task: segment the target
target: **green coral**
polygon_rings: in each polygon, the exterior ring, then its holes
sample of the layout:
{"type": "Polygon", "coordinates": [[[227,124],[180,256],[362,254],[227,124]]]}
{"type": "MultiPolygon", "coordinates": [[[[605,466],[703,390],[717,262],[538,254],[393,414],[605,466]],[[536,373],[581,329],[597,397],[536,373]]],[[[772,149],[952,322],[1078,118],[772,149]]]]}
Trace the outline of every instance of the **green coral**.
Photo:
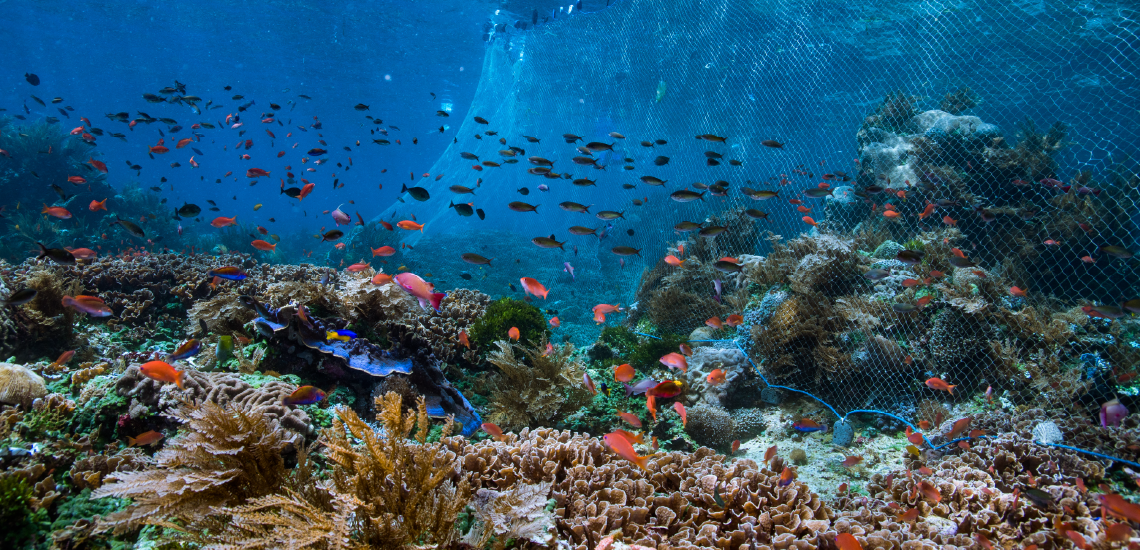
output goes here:
{"type": "Polygon", "coordinates": [[[75,433],[84,433],[102,425],[113,425],[117,419],[118,414],[125,411],[129,403],[127,398],[118,394],[115,385],[118,380],[118,375],[109,374],[96,377],[87,382],[84,387],[84,395],[94,396],[87,399],[79,399],[76,410],[73,415],[71,426],[75,433]]]}
{"type": "Polygon", "coordinates": [[[659,366],[659,359],[666,354],[679,351],[679,345],[687,341],[686,337],[673,334],[666,334],[658,338],[640,336],[628,328],[621,326],[614,326],[604,328],[598,340],[610,353],[600,352],[596,349],[591,352],[592,359],[602,362],[604,367],[613,364],[628,363],[639,370],[659,366]]]}
{"type": "Polygon", "coordinates": [[[644,369],[660,365],[660,358],[670,353],[680,351],[680,344],[687,342],[687,337],[674,334],[664,334],[659,339],[649,338],[642,338],[639,344],[627,358],[627,362],[636,369],[644,369]]]}
{"type": "Polygon", "coordinates": [[[38,512],[32,511],[31,502],[33,494],[31,485],[20,475],[7,475],[0,478],[0,525],[4,526],[3,532],[0,532],[0,547],[7,548],[20,548],[22,543],[31,538],[37,531],[37,525],[46,519],[46,513],[42,511],[38,512]]]}
{"type": "Polygon", "coordinates": [[[520,334],[519,343],[525,347],[534,347],[549,338],[546,320],[539,308],[521,300],[504,297],[491,303],[486,309],[484,314],[471,328],[468,334],[471,344],[478,350],[487,354],[497,348],[492,345],[496,340],[504,339],[512,327],[518,328],[520,334]]]}

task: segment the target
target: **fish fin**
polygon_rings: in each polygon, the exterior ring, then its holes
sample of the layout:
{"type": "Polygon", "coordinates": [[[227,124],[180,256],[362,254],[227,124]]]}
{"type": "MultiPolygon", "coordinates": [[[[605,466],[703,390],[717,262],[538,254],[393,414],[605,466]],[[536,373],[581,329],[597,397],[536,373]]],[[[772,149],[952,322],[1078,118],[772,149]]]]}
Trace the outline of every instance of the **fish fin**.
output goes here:
{"type": "Polygon", "coordinates": [[[36,242],[36,244],[40,249],[39,254],[38,252],[37,260],[41,259],[47,256],[47,250],[46,248],[42,243],[36,242]]]}
{"type": "Polygon", "coordinates": [[[128,443],[128,447],[132,447],[136,445],[137,443],[137,439],[132,437],[128,436],[127,437],[128,443]]]}
{"type": "Polygon", "coordinates": [[[175,384],[180,390],[185,388],[184,387],[185,371],[179,371],[175,370],[176,375],[175,384]]]}
{"type": "Polygon", "coordinates": [[[433,309],[438,312],[440,311],[440,304],[442,299],[446,297],[446,293],[432,293],[430,303],[433,309]]]}

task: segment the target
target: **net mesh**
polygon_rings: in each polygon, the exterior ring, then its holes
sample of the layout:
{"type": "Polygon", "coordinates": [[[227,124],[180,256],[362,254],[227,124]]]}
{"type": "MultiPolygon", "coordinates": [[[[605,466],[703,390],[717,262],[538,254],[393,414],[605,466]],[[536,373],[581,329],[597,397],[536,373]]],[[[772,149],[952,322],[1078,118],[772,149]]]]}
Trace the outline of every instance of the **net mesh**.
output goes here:
{"type": "MultiPolygon", "coordinates": [[[[480,269],[463,284],[498,295],[522,274],[536,277],[565,299],[555,305],[569,339],[585,344],[598,336],[590,308],[597,303],[632,304],[622,322],[648,334],[679,334],[741,347],[767,382],[808,392],[842,415],[858,410],[883,411],[917,425],[950,421],[940,400],[988,399],[1094,418],[1102,403],[1131,388],[1140,356],[1127,301],[1140,297],[1137,273],[1138,165],[1130,156],[1137,141],[1138,13],[1122,4],[1100,4],[1094,9],[1053,2],[901,2],[882,7],[844,2],[629,1],[598,12],[561,18],[524,32],[492,35],[479,90],[453,144],[422,183],[434,196],[425,204],[400,204],[384,215],[397,218],[413,210],[429,230],[405,239],[418,249],[408,267],[444,272],[463,251],[518,260],[506,269],[480,269]],[[462,199],[485,211],[486,220],[460,215],[451,202],[462,199]],[[741,325],[713,331],[705,320],[741,314],[741,325]],[[685,220],[724,230],[712,237],[676,226],[685,220]],[[670,201],[670,193],[685,188],[705,194],[693,202],[670,201]],[[531,155],[555,161],[550,174],[534,174],[531,155]],[[550,236],[565,244],[561,250],[534,247],[531,238],[550,236]],[[510,211],[508,201],[539,203],[538,213],[510,211]],[[956,386],[953,396],[923,384],[933,377],[956,386]],[[614,143],[613,151],[575,151],[590,141],[614,143]],[[556,206],[565,200],[590,206],[589,213],[570,212],[556,206]],[[477,186],[476,197],[449,193],[448,185],[477,186]],[[571,236],[570,225],[597,229],[597,235],[571,236]],[[622,214],[612,221],[595,218],[602,209],[622,214]],[[722,257],[734,257],[742,269],[717,264],[722,257]],[[705,134],[727,137],[723,143],[693,137],[705,134]],[[618,255],[614,247],[631,247],[636,255],[618,255]],[[667,254],[685,261],[679,267],[664,261],[667,254]],[[601,170],[570,159],[591,158],[601,170]]],[[[1066,434],[1068,444],[1137,462],[1138,450],[1089,432],[1066,434]]]]}

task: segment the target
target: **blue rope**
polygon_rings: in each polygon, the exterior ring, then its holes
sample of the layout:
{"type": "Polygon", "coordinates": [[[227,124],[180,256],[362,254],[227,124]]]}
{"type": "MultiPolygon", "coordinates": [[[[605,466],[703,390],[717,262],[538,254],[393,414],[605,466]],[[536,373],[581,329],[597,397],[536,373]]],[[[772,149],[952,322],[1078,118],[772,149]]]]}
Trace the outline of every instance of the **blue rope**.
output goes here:
{"type": "MultiPolygon", "coordinates": [[[[761,372],[759,368],[736,339],[708,339],[706,340],[686,340],[690,342],[714,343],[721,342],[732,342],[753,367],[754,371],[768,387],[777,388],[806,395],[828,408],[842,422],[846,422],[848,416],[855,414],[874,414],[888,417],[904,424],[920,434],[918,427],[896,415],[882,411],[874,410],[853,410],[844,415],[840,415],[830,404],[811,393],[786,386],[771,384],[761,372]]],[[[1071,446],[1033,441],[1038,445],[1055,447],[1069,450],[1121,463],[1140,468],[1140,464],[1100,453],[1071,446]]],[[[954,439],[940,445],[935,445],[922,433],[923,440],[933,449],[938,450],[961,441],[968,441],[972,439],[991,439],[995,436],[978,436],[974,438],[969,437],[954,439]]],[[[631,331],[637,335],[660,340],[658,336],[631,331]]]]}

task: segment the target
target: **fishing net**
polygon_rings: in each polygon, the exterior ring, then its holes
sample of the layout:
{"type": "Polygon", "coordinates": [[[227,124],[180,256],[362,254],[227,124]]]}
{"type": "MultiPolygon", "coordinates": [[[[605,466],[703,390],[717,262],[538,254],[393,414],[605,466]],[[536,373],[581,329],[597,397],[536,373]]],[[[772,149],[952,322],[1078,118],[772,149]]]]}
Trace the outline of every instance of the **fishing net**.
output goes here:
{"type": "MultiPolygon", "coordinates": [[[[408,265],[496,295],[524,275],[538,278],[552,293],[542,307],[559,313],[567,339],[586,344],[598,336],[590,308],[599,303],[627,305],[626,315],[608,319],[650,335],[678,334],[743,349],[767,382],[810,393],[842,416],[856,410],[884,411],[912,423],[950,421],[943,402],[977,399],[990,387],[992,404],[1067,411],[1092,419],[1104,401],[1133,387],[1139,354],[1135,320],[1091,317],[1082,307],[1097,306],[1094,315],[1120,316],[1122,302],[1140,297],[1136,260],[1127,257],[1138,248],[1138,163],[1131,155],[1138,138],[1139,13],[1120,3],[1088,8],[1057,2],[894,2],[890,3],[686,1],[628,0],[594,13],[565,16],[522,32],[491,32],[479,88],[469,113],[453,113],[442,122],[457,126],[457,140],[419,184],[432,192],[430,201],[396,204],[385,217],[416,215],[426,228],[404,240],[416,249],[408,265]],[[499,259],[461,274],[449,267],[465,251],[499,259]],[[554,160],[556,178],[528,173],[531,155],[554,160]],[[726,228],[714,237],[674,229],[682,220],[726,228]],[[670,192],[713,186],[692,203],[670,200],[670,192]],[[741,314],[738,327],[706,328],[706,319],[741,314]],[[614,143],[613,151],[575,152],[590,141],[614,143]],[[452,202],[471,203],[486,216],[462,216],[452,202]],[[926,387],[932,377],[956,386],[954,395],[926,387]],[[530,239],[553,236],[564,248],[537,248],[530,239]],[[509,210],[510,200],[540,205],[535,213],[509,210]],[[561,210],[563,200],[591,206],[588,214],[561,210]],[[743,270],[715,268],[722,257],[733,257],[743,270]],[[573,236],[569,226],[597,228],[597,235],[573,236]],[[451,185],[476,187],[475,195],[453,195],[451,185]],[[612,222],[594,218],[601,209],[623,214],[612,222]],[[638,254],[619,257],[614,247],[632,247],[638,254]],[[602,170],[570,160],[590,156],[602,170]],[[694,137],[705,134],[727,137],[723,143],[694,137]],[[678,267],[665,262],[666,254],[685,261],[678,267]],[[585,138],[569,145],[564,132],[585,138]],[[826,188],[824,197],[803,194],[826,188]]],[[[1079,434],[1065,443],[1135,460],[1137,453],[1079,434]]]]}

